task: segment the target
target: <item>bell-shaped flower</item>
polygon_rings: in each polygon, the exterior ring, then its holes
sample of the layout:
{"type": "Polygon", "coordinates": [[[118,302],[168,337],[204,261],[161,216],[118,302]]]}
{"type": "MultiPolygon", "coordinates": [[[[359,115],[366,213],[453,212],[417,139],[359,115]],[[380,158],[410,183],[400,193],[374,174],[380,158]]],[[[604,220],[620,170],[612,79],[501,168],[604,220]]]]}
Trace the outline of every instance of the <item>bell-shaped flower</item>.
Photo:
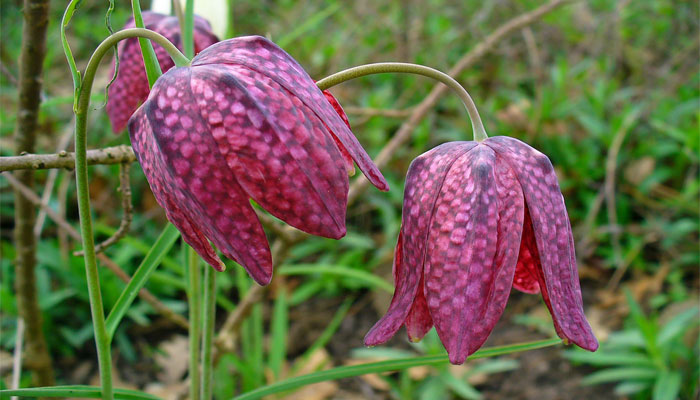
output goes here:
{"type": "MultiPolygon", "coordinates": [[[[114,132],[119,133],[125,128],[128,120],[141,103],[146,100],[149,93],[149,84],[145,69],[140,46],[137,38],[130,38],[120,42],[118,46],[119,66],[117,76],[114,82],[109,86],[106,110],[114,132]]],[[[179,21],[176,17],[147,11],[142,13],[145,28],[152,30],[164,36],[182,51],[182,44],[179,21]]],[[[194,20],[194,40],[195,54],[219,41],[208,23],[205,19],[195,15],[194,20]]],[[[153,46],[162,72],[165,72],[174,66],[173,61],[165,50],[153,41],[153,46]]],[[[127,23],[123,29],[136,27],[132,18],[127,23]]]]}
{"type": "Polygon", "coordinates": [[[346,234],[345,222],[348,188],[347,162],[342,154],[348,154],[373,185],[382,190],[389,190],[386,181],[337,111],[298,63],[278,46],[263,37],[241,37],[217,43],[206,49],[193,59],[190,67],[173,68],[159,78],[146,101],[134,114],[128,124],[133,147],[158,202],[166,211],[167,217],[182,233],[184,239],[210,264],[220,270],[224,267],[207,240],[211,241],[225,256],[240,263],[259,284],[266,284],[272,278],[272,262],[266,236],[251,204],[250,198],[273,215],[304,232],[338,239],[346,234]]]}
{"type": "Polygon", "coordinates": [[[410,340],[420,340],[434,324],[452,363],[459,364],[483,345],[504,310],[512,287],[528,293],[540,292],[552,316],[555,329],[560,337],[592,352],[599,346],[584,315],[571,228],[565,205],[552,164],[545,155],[515,138],[496,136],[480,142],[454,142],[441,145],[423,154],[412,162],[406,179],[401,230],[396,248],[393,270],[396,289],[387,313],[366,335],[365,344],[371,346],[386,342],[404,324],[410,340]]]}

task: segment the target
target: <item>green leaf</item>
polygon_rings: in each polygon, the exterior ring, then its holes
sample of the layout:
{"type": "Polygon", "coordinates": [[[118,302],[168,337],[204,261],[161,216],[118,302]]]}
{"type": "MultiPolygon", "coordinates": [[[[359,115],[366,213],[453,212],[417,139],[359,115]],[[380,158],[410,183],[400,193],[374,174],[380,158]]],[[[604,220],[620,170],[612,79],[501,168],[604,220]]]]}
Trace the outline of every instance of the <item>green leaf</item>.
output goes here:
{"type": "Polygon", "coordinates": [[[626,381],[628,382],[623,382],[615,386],[614,393],[620,396],[624,396],[633,394],[638,393],[647,389],[651,386],[651,382],[647,381],[626,381]]]}
{"type": "Polygon", "coordinates": [[[658,376],[654,384],[652,399],[655,400],[672,400],[676,399],[680,390],[682,377],[680,372],[676,371],[663,371],[658,376]]]}
{"type": "Polygon", "coordinates": [[[164,256],[172,247],[180,234],[173,224],[168,223],[136,271],[109,314],[106,321],[107,330],[110,337],[113,337],[115,331],[121,320],[131,304],[145,284],[149,276],[157,267],[164,256]]]}
{"type": "MultiPolygon", "coordinates": [[[[141,49],[149,84],[149,88],[153,86],[156,80],[162,75],[162,71],[158,62],[155,52],[149,39],[139,37],[138,39],[141,49]]],[[[135,26],[138,28],[145,28],[141,12],[140,4],[140,0],[132,0],[132,8],[135,26]]]]}
{"type": "Polygon", "coordinates": [[[287,296],[286,291],[283,289],[278,292],[275,300],[271,322],[271,338],[269,354],[269,366],[273,373],[276,379],[279,379],[281,372],[283,363],[286,358],[286,350],[287,344],[286,340],[288,331],[288,313],[287,296]]]}
{"type": "Polygon", "coordinates": [[[582,380],[582,384],[587,385],[594,385],[602,383],[630,380],[643,380],[647,379],[650,380],[656,377],[658,371],[653,368],[627,367],[622,367],[620,368],[611,368],[596,372],[587,376],[587,377],[582,380]]]}
{"type": "Polygon", "coordinates": [[[440,375],[441,380],[453,391],[458,395],[463,398],[471,400],[480,400],[482,397],[481,393],[472,386],[465,381],[457,378],[453,376],[450,372],[446,371],[440,375]]]}
{"type": "Polygon", "coordinates": [[[181,32],[183,41],[183,48],[185,56],[191,59],[194,55],[194,40],[193,36],[194,24],[194,0],[186,0],[186,3],[184,13],[184,21],[181,32]]]}
{"type": "Polygon", "coordinates": [[[79,93],[82,81],[80,73],[76,65],[74,57],[67,39],[65,31],[74,13],[79,7],[83,0],[71,0],[64,12],[61,23],[60,35],[63,49],[72,75],[74,86],[74,90],[73,107],[75,112],[77,109],[78,93],[79,93]]]}
{"type": "Polygon", "coordinates": [[[594,353],[577,350],[572,351],[568,351],[564,353],[565,357],[570,360],[576,362],[585,363],[598,366],[621,365],[649,367],[655,366],[654,365],[653,361],[644,355],[639,353],[619,352],[620,353],[612,352],[605,353],[601,351],[594,353]]]}
{"type": "MultiPolygon", "coordinates": [[[[340,367],[291,378],[262,387],[243,394],[234,399],[239,400],[257,399],[272,394],[294,389],[314,383],[374,373],[380,373],[401,370],[417,366],[432,365],[443,365],[448,363],[447,355],[426,356],[384,361],[351,366],[340,367]]],[[[491,357],[557,345],[561,343],[560,338],[484,349],[478,351],[467,359],[475,359],[491,357]]]]}
{"type": "MultiPolygon", "coordinates": [[[[61,397],[84,398],[101,398],[101,388],[96,386],[76,385],[69,385],[67,386],[41,387],[37,388],[28,388],[9,390],[0,390],[0,399],[8,399],[12,396],[25,397],[61,397]]],[[[132,400],[139,400],[143,399],[152,400],[160,400],[159,397],[143,392],[135,390],[121,389],[114,389],[115,399],[132,400]]]]}
{"type": "Polygon", "coordinates": [[[393,286],[386,281],[364,270],[350,268],[339,265],[305,264],[298,264],[293,266],[288,265],[280,267],[277,272],[286,275],[302,275],[323,274],[336,275],[345,277],[354,278],[361,281],[371,288],[379,288],[393,294],[393,286]]]}
{"type": "Polygon", "coordinates": [[[669,342],[695,324],[699,322],[698,307],[692,307],[692,308],[681,313],[675,316],[663,326],[657,337],[657,345],[662,346],[669,342]],[[694,319],[695,323],[691,323],[694,319]]]}
{"type": "Polygon", "coordinates": [[[342,2],[335,2],[322,10],[309,17],[304,19],[304,22],[299,25],[293,30],[287,34],[279,38],[276,42],[279,46],[283,48],[308,31],[314,28],[341,8],[342,2]]]}

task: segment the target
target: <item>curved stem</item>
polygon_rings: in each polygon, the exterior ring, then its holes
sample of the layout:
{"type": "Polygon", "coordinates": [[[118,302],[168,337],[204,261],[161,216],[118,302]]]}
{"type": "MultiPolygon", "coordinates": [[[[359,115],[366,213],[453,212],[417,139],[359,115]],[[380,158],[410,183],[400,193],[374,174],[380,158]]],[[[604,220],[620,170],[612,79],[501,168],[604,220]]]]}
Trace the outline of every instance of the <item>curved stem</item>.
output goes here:
{"type": "Polygon", "coordinates": [[[105,39],[94,52],[89,61],[80,87],[76,109],[75,136],[75,155],[76,181],[80,223],[83,244],[87,282],[95,337],[102,390],[102,398],[108,400],[113,398],[113,390],[111,369],[110,338],[106,328],[104,311],[100,288],[92,226],[89,196],[87,160],[87,116],[90,99],[90,95],[96,71],[103,57],[121,40],[132,37],[145,37],[158,43],[169,53],[178,66],[187,65],[189,61],[173,44],[160,34],[149,30],[138,28],[134,28],[118,32],[105,39]]]}
{"type": "Polygon", "coordinates": [[[349,80],[368,75],[383,73],[405,73],[421,75],[437,80],[444,84],[454,91],[460,98],[464,104],[472,123],[473,133],[475,141],[479,142],[484,140],[488,137],[485,130],[477,109],[469,93],[454,79],[450,76],[438,70],[425,66],[407,63],[388,62],[384,63],[377,63],[364,65],[351,68],[336,73],[318,81],[317,85],[321,90],[325,90],[331,87],[349,80]]]}

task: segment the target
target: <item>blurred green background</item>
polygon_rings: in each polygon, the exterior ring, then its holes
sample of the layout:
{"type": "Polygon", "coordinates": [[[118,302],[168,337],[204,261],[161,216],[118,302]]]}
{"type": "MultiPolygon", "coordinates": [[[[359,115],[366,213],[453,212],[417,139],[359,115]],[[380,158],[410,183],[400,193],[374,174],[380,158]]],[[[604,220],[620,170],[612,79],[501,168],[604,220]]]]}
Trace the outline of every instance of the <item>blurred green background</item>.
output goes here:
{"type": "MultiPolygon", "coordinates": [[[[389,375],[347,379],[314,387],[310,393],[290,393],[286,398],[388,399],[493,398],[585,399],[590,398],[695,399],[698,392],[699,195],[698,164],[700,136],[699,10],[697,1],[588,1],[570,3],[496,44],[491,52],[457,77],[474,97],[489,135],[515,136],[547,154],[557,170],[574,231],[586,312],[603,346],[594,354],[559,347],[449,368],[418,368],[389,375]]],[[[402,332],[384,348],[362,349],[362,337],[387,307],[392,283],[391,258],[400,222],[403,182],[410,160],[444,141],[471,140],[471,128],[457,97],[448,93],[415,129],[409,144],[399,149],[383,173],[393,188],[388,194],[369,188],[348,211],[348,236],[340,241],[313,238],[296,245],[276,274],[284,276],[245,322],[236,354],[223,355],[216,369],[216,398],[224,398],[295,373],[374,359],[444,352],[433,331],[421,344],[410,345],[402,332]],[[368,272],[359,276],[342,272],[348,270],[368,272]]],[[[335,1],[280,1],[231,1],[235,35],[260,34],[275,40],[317,79],[351,66],[380,61],[415,62],[446,71],[504,22],[543,3],[535,1],[335,1]]],[[[47,218],[38,247],[38,282],[46,332],[59,383],[94,383],[96,368],[82,258],[70,255],[78,246],[47,218]]],[[[184,330],[164,320],[139,298],[117,332],[114,349],[120,385],[142,388],[175,399],[182,391],[186,360],[184,330]]],[[[375,75],[341,85],[331,90],[348,112],[353,131],[373,157],[435,84],[425,78],[401,75],[375,75]]],[[[60,44],[58,27],[65,3],[52,2],[37,152],[52,153],[71,145],[72,83],[60,44]]],[[[13,287],[13,195],[7,181],[0,176],[0,215],[2,247],[0,294],[0,386],[7,388],[16,328],[16,304],[13,287]]],[[[12,155],[17,95],[15,81],[21,34],[21,1],[6,0],[1,10],[0,148],[3,156],[12,155]]],[[[106,252],[128,272],[132,273],[165,224],[164,213],[156,204],[139,166],[131,170],[135,216],[130,235],[106,252]]],[[[552,336],[553,329],[541,297],[513,293],[504,315],[486,345],[499,345],[552,336]]],[[[107,238],[119,224],[118,166],[91,167],[91,192],[99,239],[107,238]]],[[[85,1],[69,27],[69,40],[82,70],[91,52],[108,33],[104,24],[105,2],[85,1]]],[[[180,253],[174,248],[146,287],[167,305],[183,314],[186,309],[180,253]]],[[[129,143],[128,134],[113,135],[102,106],[110,71],[106,61],[95,86],[88,141],[90,149],[129,143]]],[[[218,280],[220,323],[251,283],[241,268],[232,265],[218,280]]],[[[73,172],[59,171],[49,205],[78,227],[73,172]]],[[[101,280],[107,308],[114,303],[125,285],[106,270],[101,280]]],[[[128,5],[119,3],[113,15],[113,27],[121,27],[131,13],[128,5]]],[[[36,191],[42,192],[51,172],[38,171],[36,191]]],[[[28,372],[21,383],[30,384],[28,372]]]]}

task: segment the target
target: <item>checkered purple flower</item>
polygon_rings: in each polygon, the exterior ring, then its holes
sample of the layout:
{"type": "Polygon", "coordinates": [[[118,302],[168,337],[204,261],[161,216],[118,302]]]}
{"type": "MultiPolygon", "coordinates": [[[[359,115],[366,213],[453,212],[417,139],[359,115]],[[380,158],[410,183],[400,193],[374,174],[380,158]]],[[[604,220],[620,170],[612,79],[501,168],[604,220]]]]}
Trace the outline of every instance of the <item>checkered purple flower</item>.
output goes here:
{"type": "Polygon", "coordinates": [[[173,68],[158,79],[146,101],[129,120],[129,131],[134,150],[158,202],[166,210],[167,218],[182,232],[183,238],[211,265],[221,271],[223,265],[210,245],[208,239],[226,256],[240,263],[259,284],[268,284],[272,275],[272,263],[269,246],[263,229],[250,203],[251,199],[275,216],[295,227],[311,234],[333,238],[344,237],[348,186],[348,162],[354,160],[372,184],[381,190],[389,190],[386,181],[344,121],[344,114],[335,100],[324,95],[298,63],[278,46],[263,37],[251,36],[226,40],[210,46],[193,59],[190,67],[173,68]]]}
{"type": "MultiPolygon", "coordinates": [[[[149,86],[138,38],[130,38],[120,42],[118,46],[118,53],[120,62],[117,78],[109,88],[106,110],[114,132],[119,133],[125,128],[128,120],[139,105],[147,98],[149,91],[149,86]]],[[[163,35],[182,51],[182,43],[179,22],[176,17],[152,12],[143,12],[144,27],[163,35]]],[[[194,44],[196,53],[219,41],[213,32],[208,22],[202,17],[194,16],[194,44]]],[[[174,66],[172,59],[160,45],[153,43],[154,50],[162,71],[165,72],[174,66]]],[[[123,29],[134,28],[135,24],[131,18],[123,29]]]]}
{"type": "Polygon", "coordinates": [[[365,345],[378,345],[388,340],[405,324],[410,340],[420,340],[434,325],[452,363],[459,364],[483,345],[504,310],[512,286],[527,293],[540,292],[552,316],[556,333],[566,341],[593,352],[599,345],[584,315],[571,228],[565,205],[552,164],[546,156],[521,141],[497,135],[480,142],[454,142],[441,145],[418,157],[410,166],[405,185],[402,225],[395,253],[394,265],[395,293],[387,313],[365,336],[365,345]]]}

